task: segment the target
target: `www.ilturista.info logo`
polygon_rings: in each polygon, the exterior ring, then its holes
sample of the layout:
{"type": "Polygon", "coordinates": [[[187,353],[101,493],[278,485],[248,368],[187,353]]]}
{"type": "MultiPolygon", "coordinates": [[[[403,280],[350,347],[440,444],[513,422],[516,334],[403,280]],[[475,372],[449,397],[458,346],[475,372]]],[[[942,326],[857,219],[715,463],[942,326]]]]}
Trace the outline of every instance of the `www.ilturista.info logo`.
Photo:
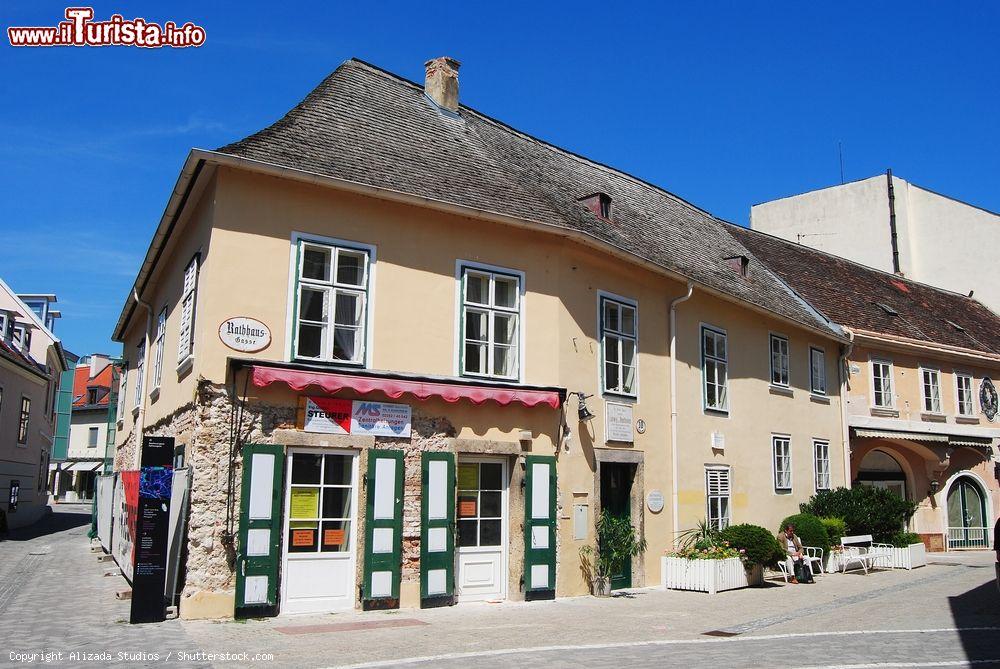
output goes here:
{"type": "Polygon", "coordinates": [[[8,27],[7,32],[11,46],[18,47],[91,46],[133,46],[147,48],[172,47],[177,48],[198,47],[205,43],[206,29],[189,22],[179,26],[173,21],[166,22],[162,26],[139,17],[129,20],[118,14],[113,14],[108,21],[93,21],[94,11],[92,7],[70,7],[65,10],[66,21],[60,21],[57,26],[43,27],[8,27]]]}

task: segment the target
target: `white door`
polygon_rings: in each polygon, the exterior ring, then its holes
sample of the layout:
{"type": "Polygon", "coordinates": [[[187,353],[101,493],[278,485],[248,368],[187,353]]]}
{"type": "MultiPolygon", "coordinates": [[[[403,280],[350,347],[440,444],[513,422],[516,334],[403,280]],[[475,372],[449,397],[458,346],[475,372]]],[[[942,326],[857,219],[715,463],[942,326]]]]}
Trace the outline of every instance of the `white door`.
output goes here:
{"type": "Polygon", "coordinates": [[[289,449],[286,472],[281,613],[318,613],[350,609],[355,606],[355,573],[358,461],[356,452],[304,449],[289,449]]]}
{"type": "Polygon", "coordinates": [[[505,459],[460,459],[457,470],[457,505],[458,535],[456,555],[456,580],[458,602],[504,600],[507,592],[508,499],[507,464],[505,459]]]}

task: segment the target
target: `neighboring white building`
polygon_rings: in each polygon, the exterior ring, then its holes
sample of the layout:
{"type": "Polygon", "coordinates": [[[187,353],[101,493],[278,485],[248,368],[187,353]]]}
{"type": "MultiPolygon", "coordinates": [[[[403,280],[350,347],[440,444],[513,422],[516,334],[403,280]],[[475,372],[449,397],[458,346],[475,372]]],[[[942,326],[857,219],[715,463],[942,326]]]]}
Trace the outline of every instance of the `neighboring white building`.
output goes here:
{"type": "Polygon", "coordinates": [[[922,188],[888,173],[853,182],[751,206],[750,224],[751,228],[886,271],[899,273],[911,279],[967,295],[973,290],[977,300],[1000,314],[1000,268],[996,263],[996,254],[1000,246],[1000,215],[922,188]],[[895,250],[893,243],[893,227],[896,234],[895,250]]]}

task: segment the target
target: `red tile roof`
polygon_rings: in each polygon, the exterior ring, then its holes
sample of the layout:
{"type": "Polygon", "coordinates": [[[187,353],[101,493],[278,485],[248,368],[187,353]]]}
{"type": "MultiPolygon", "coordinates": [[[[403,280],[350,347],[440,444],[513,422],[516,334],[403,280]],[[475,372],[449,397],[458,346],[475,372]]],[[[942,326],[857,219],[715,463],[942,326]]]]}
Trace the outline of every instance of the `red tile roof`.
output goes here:
{"type": "Polygon", "coordinates": [[[90,365],[76,367],[74,374],[73,401],[73,407],[94,406],[108,406],[108,397],[112,380],[112,366],[108,365],[94,377],[90,377],[90,365]],[[97,404],[87,404],[88,388],[99,388],[97,404]]]}
{"type": "Polygon", "coordinates": [[[763,233],[731,224],[729,231],[761,261],[805,300],[832,321],[852,329],[978,351],[995,355],[1000,354],[1000,316],[970,297],[910,280],[763,233]]]}

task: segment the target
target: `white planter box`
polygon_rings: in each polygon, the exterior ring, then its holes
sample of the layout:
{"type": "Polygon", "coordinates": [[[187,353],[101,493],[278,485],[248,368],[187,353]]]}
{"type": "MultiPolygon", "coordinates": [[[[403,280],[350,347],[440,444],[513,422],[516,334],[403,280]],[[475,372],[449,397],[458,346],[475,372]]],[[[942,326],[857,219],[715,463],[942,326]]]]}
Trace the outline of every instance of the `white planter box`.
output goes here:
{"type": "Polygon", "coordinates": [[[924,543],[916,543],[904,548],[898,548],[894,547],[890,549],[891,565],[894,568],[902,568],[908,570],[927,565],[926,549],[924,543]]]}
{"type": "Polygon", "coordinates": [[[712,594],[727,590],[742,588],[763,583],[763,571],[759,566],[751,569],[749,574],[740,558],[731,558],[719,560],[690,560],[682,558],[663,556],[661,560],[661,584],[666,589],[690,590],[705,592],[712,594]]]}

